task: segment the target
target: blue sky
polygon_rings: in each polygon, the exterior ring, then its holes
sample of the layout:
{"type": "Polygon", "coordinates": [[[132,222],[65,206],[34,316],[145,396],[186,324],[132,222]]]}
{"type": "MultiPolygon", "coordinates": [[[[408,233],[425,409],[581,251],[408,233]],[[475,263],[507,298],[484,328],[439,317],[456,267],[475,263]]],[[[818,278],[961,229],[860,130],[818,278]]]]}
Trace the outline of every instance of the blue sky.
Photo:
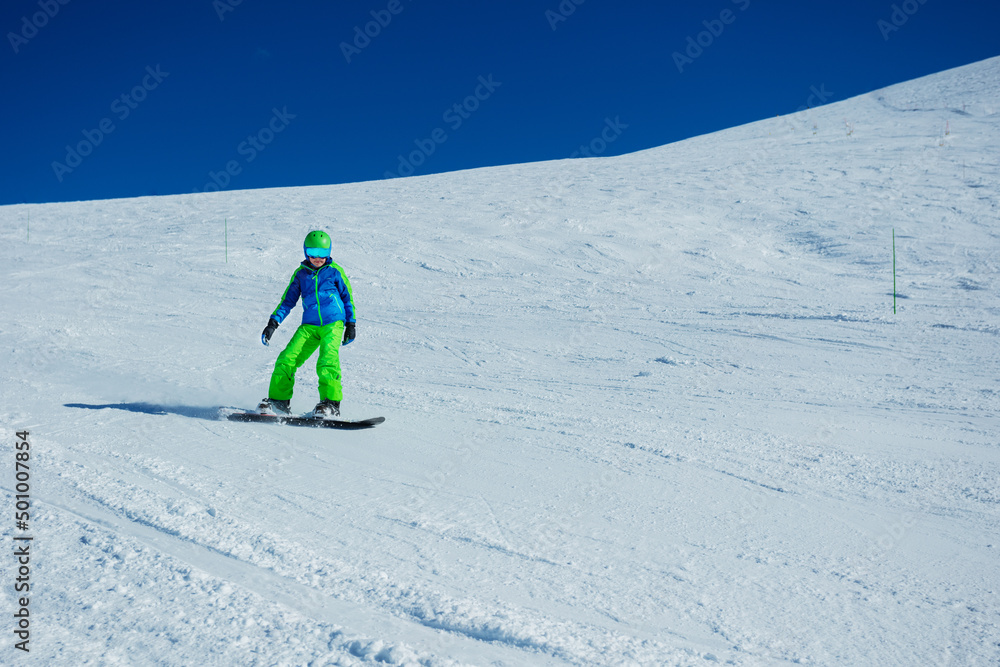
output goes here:
{"type": "Polygon", "coordinates": [[[837,101],[884,86],[1000,54],[1000,3],[962,0],[804,2],[749,0],[711,0],[680,3],[595,0],[480,1],[376,0],[329,2],[245,0],[151,1],[7,0],[0,11],[3,158],[0,162],[0,204],[81,200],[214,190],[340,183],[529,161],[628,153],[819,104],[837,101]]]}

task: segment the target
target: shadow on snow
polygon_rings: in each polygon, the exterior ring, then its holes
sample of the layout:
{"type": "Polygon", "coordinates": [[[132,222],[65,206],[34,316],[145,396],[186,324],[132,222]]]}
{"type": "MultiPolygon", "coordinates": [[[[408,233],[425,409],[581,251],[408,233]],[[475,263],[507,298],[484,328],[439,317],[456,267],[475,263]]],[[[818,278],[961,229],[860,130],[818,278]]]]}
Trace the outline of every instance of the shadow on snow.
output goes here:
{"type": "Polygon", "coordinates": [[[73,403],[66,403],[65,407],[94,410],[115,409],[144,414],[159,415],[175,414],[186,417],[215,421],[219,419],[219,407],[203,407],[180,405],[164,405],[141,402],[97,405],[93,404],[73,403]]]}

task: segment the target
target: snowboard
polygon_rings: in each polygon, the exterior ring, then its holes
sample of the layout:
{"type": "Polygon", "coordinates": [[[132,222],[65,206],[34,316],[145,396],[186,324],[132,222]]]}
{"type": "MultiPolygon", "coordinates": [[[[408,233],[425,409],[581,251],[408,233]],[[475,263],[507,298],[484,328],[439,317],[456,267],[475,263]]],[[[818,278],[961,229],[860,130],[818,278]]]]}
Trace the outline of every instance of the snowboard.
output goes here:
{"type": "Polygon", "coordinates": [[[308,415],[298,416],[284,416],[268,415],[252,412],[234,412],[226,416],[231,421],[262,423],[270,423],[297,426],[322,427],[349,430],[370,428],[385,421],[385,417],[377,417],[359,420],[325,419],[313,417],[308,415]]]}

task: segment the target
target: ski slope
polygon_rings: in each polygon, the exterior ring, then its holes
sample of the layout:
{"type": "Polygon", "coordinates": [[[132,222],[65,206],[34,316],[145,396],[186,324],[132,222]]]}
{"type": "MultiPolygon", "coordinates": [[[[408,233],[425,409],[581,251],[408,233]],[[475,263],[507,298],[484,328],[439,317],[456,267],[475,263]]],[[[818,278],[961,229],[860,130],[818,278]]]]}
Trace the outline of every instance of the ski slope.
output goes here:
{"type": "MultiPolygon", "coordinates": [[[[621,157],[546,162],[360,184],[2,207],[3,317],[0,321],[3,531],[5,553],[16,535],[32,534],[30,655],[14,649],[15,558],[2,558],[0,663],[50,665],[863,665],[994,665],[1000,662],[1000,278],[1000,57],[832,104],[621,157]],[[377,429],[346,432],[219,421],[221,406],[251,407],[265,395],[273,361],[301,318],[296,308],[265,349],[258,338],[301,255],[301,239],[316,227],[334,236],[333,258],[349,273],[358,309],[358,340],[342,351],[346,418],[388,417],[377,429]],[[14,528],[14,432],[30,430],[32,507],[29,533],[14,528]],[[897,305],[893,313],[893,231],[896,245],[897,305]]],[[[305,412],[318,400],[312,361],[300,371],[293,408],[305,412]]]]}

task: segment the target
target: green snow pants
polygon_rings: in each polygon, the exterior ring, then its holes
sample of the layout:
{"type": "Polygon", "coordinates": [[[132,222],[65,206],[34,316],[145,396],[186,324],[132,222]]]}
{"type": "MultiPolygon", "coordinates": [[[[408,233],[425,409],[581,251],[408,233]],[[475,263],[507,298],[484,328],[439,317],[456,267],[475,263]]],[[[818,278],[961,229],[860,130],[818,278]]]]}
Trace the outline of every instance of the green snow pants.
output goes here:
{"type": "Polygon", "coordinates": [[[271,399],[288,400],[292,398],[296,372],[319,347],[319,354],[316,367],[319,383],[320,400],[342,401],[341,373],[339,351],[344,333],[344,323],[339,321],[321,326],[303,324],[296,330],[288,344],[276,359],[274,370],[271,377],[268,395],[271,399]]]}

